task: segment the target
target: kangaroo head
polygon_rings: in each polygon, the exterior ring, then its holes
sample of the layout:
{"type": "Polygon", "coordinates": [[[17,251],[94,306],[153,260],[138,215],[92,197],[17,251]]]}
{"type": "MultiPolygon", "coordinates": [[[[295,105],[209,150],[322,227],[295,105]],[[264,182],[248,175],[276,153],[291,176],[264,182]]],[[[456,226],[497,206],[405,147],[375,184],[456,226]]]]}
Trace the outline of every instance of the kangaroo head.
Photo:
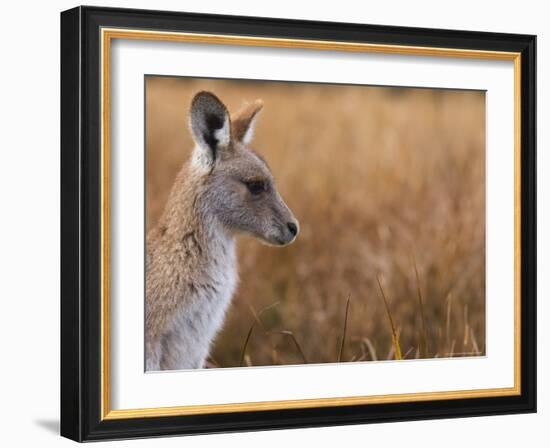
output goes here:
{"type": "Polygon", "coordinates": [[[296,237],[299,227],[298,222],[277,191],[273,176],[266,162],[249,147],[253,133],[255,121],[263,105],[260,101],[250,104],[231,118],[223,102],[210,92],[200,92],[193,98],[190,114],[190,126],[196,145],[192,157],[191,168],[201,173],[201,211],[211,217],[213,217],[231,232],[250,234],[269,244],[276,245],[285,245],[291,243],[296,237]]]}

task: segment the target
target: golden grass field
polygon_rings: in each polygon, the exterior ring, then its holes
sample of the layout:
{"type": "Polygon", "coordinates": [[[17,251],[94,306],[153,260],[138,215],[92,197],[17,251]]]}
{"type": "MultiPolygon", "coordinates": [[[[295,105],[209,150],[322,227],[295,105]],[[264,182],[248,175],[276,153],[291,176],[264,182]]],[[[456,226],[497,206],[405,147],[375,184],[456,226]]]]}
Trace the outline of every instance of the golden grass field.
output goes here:
{"type": "Polygon", "coordinates": [[[300,222],[301,231],[295,243],[285,248],[267,247],[248,237],[238,242],[240,282],[223,329],[214,343],[209,365],[219,367],[392,359],[483,355],[485,351],[485,97],[484,92],[315,84],[149,77],[146,81],[147,227],[153,226],[161,213],[173,180],[194,146],[187,126],[190,101],[198,90],[210,90],[223,100],[230,110],[236,110],[245,102],[260,98],[265,102],[252,146],[267,159],[283,197],[300,222]]]}

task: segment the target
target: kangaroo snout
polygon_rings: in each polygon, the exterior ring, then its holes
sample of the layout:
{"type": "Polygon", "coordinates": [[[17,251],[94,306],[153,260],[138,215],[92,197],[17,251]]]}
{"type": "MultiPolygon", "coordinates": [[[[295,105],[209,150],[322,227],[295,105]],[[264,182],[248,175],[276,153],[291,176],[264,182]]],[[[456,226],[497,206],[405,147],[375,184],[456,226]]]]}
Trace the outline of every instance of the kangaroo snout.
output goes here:
{"type": "Polygon", "coordinates": [[[297,223],[293,222],[288,222],[287,225],[287,227],[292,235],[295,237],[298,233],[298,227],[297,223]]]}
{"type": "Polygon", "coordinates": [[[267,233],[264,238],[268,244],[279,246],[285,246],[291,244],[296,238],[299,232],[299,223],[292,212],[278,193],[274,195],[273,201],[275,205],[269,208],[274,211],[274,215],[272,215],[273,223],[271,227],[271,231],[267,233]]]}
{"type": "Polygon", "coordinates": [[[292,221],[288,221],[281,229],[281,235],[276,237],[274,239],[278,246],[285,246],[291,244],[296,238],[299,232],[299,224],[297,220],[293,219],[292,221]]]}
{"type": "Polygon", "coordinates": [[[298,222],[295,218],[294,220],[287,222],[286,228],[286,232],[284,232],[288,235],[285,243],[283,244],[286,245],[291,244],[296,238],[299,232],[299,224],[298,222]]]}

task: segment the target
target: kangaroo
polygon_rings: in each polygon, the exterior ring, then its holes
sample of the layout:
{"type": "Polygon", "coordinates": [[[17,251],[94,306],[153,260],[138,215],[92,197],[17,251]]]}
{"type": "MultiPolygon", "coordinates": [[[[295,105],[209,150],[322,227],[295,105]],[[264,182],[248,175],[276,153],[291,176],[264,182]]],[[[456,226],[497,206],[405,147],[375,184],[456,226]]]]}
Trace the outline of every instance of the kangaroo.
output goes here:
{"type": "Polygon", "coordinates": [[[175,180],[164,210],[156,226],[148,232],[146,246],[145,367],[147,371],[203,368],[211,343],[223,324],[226,312],[237,284],[237,263],[235,249],[235,237],[240,234],[249,234],[270,245],[284,246],[294,241],[299,231],[298,222],[277,191],[271,171],[264,159],[250,148],[255,122],[263,103],[259,100],[245,107],[232,117],[223,103],[212,93],[203,91],[196,94],[191,103],[190,116],[190,129],[195,145],[190,161],[185,163],[175,180]]]}

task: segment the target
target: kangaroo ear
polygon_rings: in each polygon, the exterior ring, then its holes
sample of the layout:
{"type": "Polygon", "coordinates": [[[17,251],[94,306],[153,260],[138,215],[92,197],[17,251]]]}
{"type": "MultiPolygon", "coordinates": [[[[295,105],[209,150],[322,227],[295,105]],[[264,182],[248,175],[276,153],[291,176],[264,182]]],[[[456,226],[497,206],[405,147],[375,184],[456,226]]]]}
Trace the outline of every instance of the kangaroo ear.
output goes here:
{"type": "Polygon", "coordinates": [[[249,144],[253,136],[256,119],[263,106],[263,102],[259,99],[254,102],[245,106],[234,116],[232,124],[232,133],[234,139],[245,144],[249,144]]]}
{"type": "Polygon", "coordinates": [[[231,126],[229,114],[224,104],[213,94],[209,92],[202,91],[196,94],[192,101],[190,116],[190,125],[194,139],[198,146],[199,155],[199,160],[209,166],[213,164],[219,156],[220,152],[228,148],[231,140],[231,126]]]}

